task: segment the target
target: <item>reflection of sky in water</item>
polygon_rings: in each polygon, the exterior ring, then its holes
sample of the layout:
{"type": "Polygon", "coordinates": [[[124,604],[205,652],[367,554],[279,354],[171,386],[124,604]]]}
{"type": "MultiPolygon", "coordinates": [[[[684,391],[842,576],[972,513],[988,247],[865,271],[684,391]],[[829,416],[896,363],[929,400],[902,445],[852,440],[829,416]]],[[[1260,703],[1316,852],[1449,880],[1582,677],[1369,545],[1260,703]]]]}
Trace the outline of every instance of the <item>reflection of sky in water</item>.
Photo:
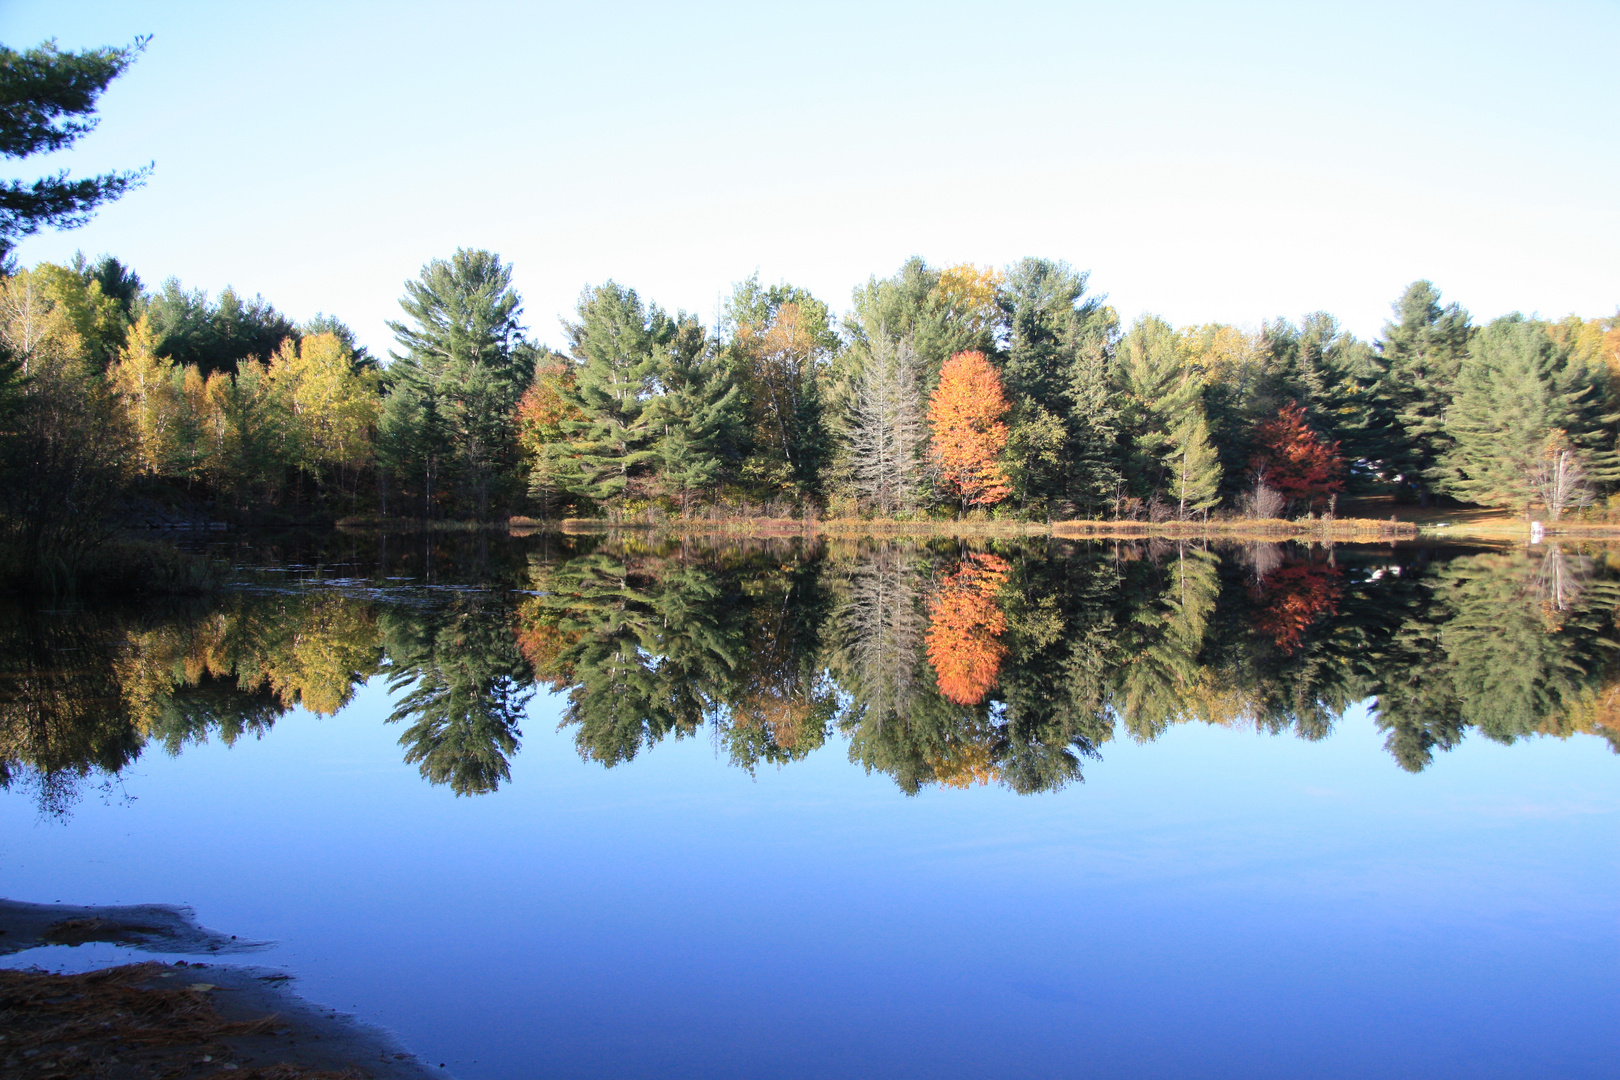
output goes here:
{"type": "MultiPolygon", "coordinates": [[[[458,799],[403,764],[379,678],[335,719],[289,714],[263,740],[190,747],[177,759],[152,748],[120,780],[134,803],[105,806],[90,794],[65,825],[41,821],[26,793],[0,797],[0,875],[6,895],[30,901],[192,903],[205,926],[282,944],[247,961],[288,965],[310,997],[391,1025],[427,1060],[467,1076],[761,1077],[1252,1077],[1610,1077],[1620,1056],[1619,795],[1611,752],[1592,736],[1493,744],[1475,734],[1419,776],[1397,769],[1359,708],[1323,743],[1181,724],[1150,745],[1112,741],[1078,787],[1025,798],[995,787],[901,795],[890,778],[850,766],[839,743],[754,780],[716,756],[706,736],[663,744],[612,771],[580,763],[555,697],[535,699],[510,784],[491,796],[458,799]]],[[[76,963],[116,949],[52,950],[49,963],[76,963]]]]}

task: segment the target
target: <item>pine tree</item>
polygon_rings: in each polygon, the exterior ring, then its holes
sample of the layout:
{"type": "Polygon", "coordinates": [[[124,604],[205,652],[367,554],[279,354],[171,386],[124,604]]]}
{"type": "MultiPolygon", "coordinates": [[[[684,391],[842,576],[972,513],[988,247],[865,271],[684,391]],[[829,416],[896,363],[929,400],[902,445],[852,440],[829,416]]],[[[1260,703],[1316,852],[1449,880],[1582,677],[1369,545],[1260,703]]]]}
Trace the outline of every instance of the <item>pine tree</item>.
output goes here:
{"type": "Polygon", "coordinates": [[[715,484],[734,455],[742,420],[741,398],[726,360],[695,319],[678,315],[670,342],[660,351],[657,379],[662,391],[650,410],[656,433],[659,475],[664,489],[679,500],[683,516],[687,514],[692,493],[715,484]]]}
{"type": "Polygon", "coordinates": [[[1447,471],[1443,462],[1452,447],[1445,417],[1471,336],[1469,315],[1455,303],[1441,306],[1439,293],[1429,281],[1414,282],[1393,307],[1398,321],[1387,323],[1377,348],[1384,371],[1375,384],[1369,409],[1369,442],[1382,448],[1382,471],[1389,476],[1398,476],[1417,493],[1424,506],[1444,484],[1447,471]]]}
{"type": "MultiPolygon", "coordinates": [[[[1078,452],[1093,459],[1098,445],[1093,424],[1095,401],[1082,405],[1073,395],[1091,377],[1080,370],[1105,350],[1116,330],[1116,318],[1100,297],[1086,295],[1088,275],[1057,261],[1027,257],[1010,267],[997,296],[1008,343],[1002,365],[1003,382],[1013,407],[1011,439],[1014,443],[1037,452],[1016,469],[1014,497],[1020,502],[1062,503],[1077,482],[1068,469],[1077,452],[1067,444],[1072,436],[1087,444],[1078,452]]],[[[1095,460],[1078,483],[1082,500],[1089,501],[1092,492],[1107,481],[1095,474],[1095,460]]]]}
{"type": "MultiPolygon", "coordinates": [[[[1168,324],[1153,316],[1143,316],[1120,343],[1116,368],[1126,396],[1125,430],[1130,440],[1129,473],[1142,497],[1159,497],[1170,488],[1173,476],[1183,467],[1180,434],[1190,437],[1198,429],[1207,445],[1209,438],[1207,419],[1200,430],[1194,420],[1203,418],[1199,384],[1187,364],[1180,338],[1168,324]]],[[[1187,443],[1189,456],[1200,454],[1187,443]]],[[[1203,470],[1189,470],[1189,476],[1203,470]]]]}
{"type": "Polygon", "coordinates": [[[518,455],[515,420],[517,403],[532,379],[534,350],[523,341],[518,321],[522,303],[511,285],[512,270],[492,252],[460,249],[448,260],[434,260],[424,266],[418,280],[406,283],[406,296],[399,302],[415,326],[393,321],[388,324],[406,353],[394,354],[390,374],[421,398],[418,412],[425,422],[436,418],[450,445],[430,448],[424,444],[437,433],[423,429],[412,441],[443,463],[451,463],[460,488],[471,493],[474,512],[486,517],[497,485],[514,478],[518,455]]]}
{"type": "Polygon", "coordinates": [[[673,322],[655,305],[646,309],[636,292],[611,282],[585,291],[578,304],[578,322],[568,325],[570,349],[576,365],[573,383],[565,389],[565,399],[582,417],[562,421],[559,425],[567,439],[553,450],[560,485],[566,491],[600,502],[647,494],[658,457],[656,412],[650,409],[654,397],[660,356],[673,335],[673,322]]]}
{"type": "Polygon", "coordinates": [[[1479,332],[1458,378],[1455,400],[1447,417],[1446,429],[1454,444],[1443,460],[1450,490],[1460,498],[1479,503],[1527,509],[1537,496],[1535,478],[1550,446],[1566,441],[1580,456],[1584,471],[1597,481],[1612,479],[1615,474],[1610,427],[1616,418],[1607,412],[1591,371],[1557,347],[1546,325],[1514,314],[1494,321],[1479,332]]]}
{"type": "MultiPolygon", "coordinates": [[[[142,37],[125,47],[106,47],[75,52],[59,50],[53,39],[23,53],[0,45],[0,156],[16,159],[64,150],[96,127],[96,103],[109,84],[129,68],[150,39],[142,37]]],[[[45,226],[72,228],[86,223],[97,207],[143,184],[152,167],[73,180],[65,172],[27,184],[21,180],[0,181],[0,266],[7,262],[17,241],[45,226]]]]}
{"type": "Polygon", "coordinates": [[[1093,514],[1112,504],[1117,496],[1121,476],[1117,456],[1120,410],[1113,388],[1110,358],[1101,340],[1089,342],[1076,359],[1070,385],[1071,408],[1067,444],[1069,474],[1068,485],[1069,498],[1082,514],[1093,514]]]}
{"type": "Polygon", "coordinates": [[[1200,408],[1189,411],[1172,433],[1172,445],[1164,465],[1170,477],[1169,496],[1178,503],[1178,516],[1184,519],[1191,514],[1209,509],[1218,502],[1222,472],[1218,456],[1210,442],[1208,423],[1200,408]]]}

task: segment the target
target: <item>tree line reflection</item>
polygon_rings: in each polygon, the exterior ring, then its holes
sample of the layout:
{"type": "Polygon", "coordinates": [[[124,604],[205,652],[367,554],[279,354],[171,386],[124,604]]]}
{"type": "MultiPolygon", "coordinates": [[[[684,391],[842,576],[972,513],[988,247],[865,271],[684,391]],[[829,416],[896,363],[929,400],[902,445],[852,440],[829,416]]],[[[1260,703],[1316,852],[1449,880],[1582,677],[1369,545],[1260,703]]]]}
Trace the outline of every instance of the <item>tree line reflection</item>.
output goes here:
{"type": "Polygon", "coordinates": [[[405,761],[458,794],[490,793],[507,781],[537,689],[562,696],[562,722],[585,760],[614,767],[666,740],[708,734],[743,769],[792,763],[838,738],[855,764],[890,776],[903,791],[997,783],[1024,794],[1064,788],[1115,737],[1151,742],[1175,724],[1198,721],[1321,740],[1350,705],[1371,698],[1393,760],[1416,773],[1472,730],[1497,741],[1592,732],[1620,750],[1620,569],[1612,557],[1551,547],[1507,553],[1302,548],[1263,544],[1219,548],[1169,542],[1063,547],[854,544],[701,546],[637,540],[582,540],[563,552],[548,551],[480,588],[252,587],[168,611],[8,611],[0,622],[0,785],[32,787],[46,812],[62,812],[89,786],[112,787],[119,772],[155,744],[171,754],[204,740],[263,736],[291,708],[336,715],[370,679],[386,681],[405,761]]]}

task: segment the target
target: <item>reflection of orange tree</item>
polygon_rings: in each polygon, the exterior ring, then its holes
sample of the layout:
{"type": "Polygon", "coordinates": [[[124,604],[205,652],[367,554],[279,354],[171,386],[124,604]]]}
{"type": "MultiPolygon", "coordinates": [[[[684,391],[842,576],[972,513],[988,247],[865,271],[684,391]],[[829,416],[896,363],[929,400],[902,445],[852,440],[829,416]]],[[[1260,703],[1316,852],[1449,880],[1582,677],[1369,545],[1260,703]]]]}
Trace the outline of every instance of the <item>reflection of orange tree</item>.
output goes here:
{"type": "Polygon", "coordinates": [[[1305,632],[1319,617],[1336,614],[1343,591],[1341,570],[1333,564],[1298,562],[1278,568],[1261,579],[1252,592],[1261,605],[1253,623],[1256,629],[1272,638],[1278,647],[1290,654],[1298,647],[1305,632]]]}
{"type": "Polygon", "coordinates": [[[930,607],[930,622],[926,636],[927,656],[936,673],[938,689],[944,698],[961,705],[979,704],[995,684],[1008,648],[999,640],[1008,623],[996,597],[1011,568],[1005,559],[986,553],[969,553],[943,581],[930,607]]]}
{"type": "Polygon", "coordinates": [[[518,608],[515,632],[518,648],[533,669],[537,682],[549,685],[555,691],[563,691],[574,681],[572,666],[568,658],[581,636],[580,630],[566,631],[556,625],[554,610],[546,607],[539,597],[531,597],[518,608]]]}

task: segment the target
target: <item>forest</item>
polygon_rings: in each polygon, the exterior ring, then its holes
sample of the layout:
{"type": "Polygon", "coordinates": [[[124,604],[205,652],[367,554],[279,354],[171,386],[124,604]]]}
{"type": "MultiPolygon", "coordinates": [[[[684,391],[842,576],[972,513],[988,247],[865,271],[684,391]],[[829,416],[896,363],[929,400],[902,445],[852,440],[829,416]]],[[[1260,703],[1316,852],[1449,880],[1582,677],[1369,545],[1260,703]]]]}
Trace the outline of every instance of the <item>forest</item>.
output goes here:
{"type": "Polygon", "coordinates": [[[1176,724],[1195,721],[1323,740],[1350,706],[1370,698],[1394,762],[1416,773],[1472,732],[1507,744],[1532,735],[1596,734],[1620,751],[1620,661],[1609,638],[1620,606],[1620,576],[1610,556],[1560,549],[1511,553],[1172,543],[931,545],[765,541],[709,547],[669,538],[555,537],[491,547],[479,534],[395,537],[355,534],[353,551],[283,552],[283,562],[330,566],[344,578],[290,589],[287,575],[183,604],[87,608],[67,616],[18,607],[0,625],[0,788],[31,787],[47,812],[66,812],[87,785],[107,784],[151,746],[177,753],[200,740],[268,737],[279,717],[298,706],[320,716],[337,713],[369,678],[387,681],[405,762],[460,795],[491,793],[507,781],[536,692],[558,693],[561,720],[584,760],[612,768],[663,742],[707,733],[722,758],[743,769],[788,765],[839,739],[853,764],[887,775],[905,792],[995,783],[1026,794],[1076,783],[1115,738],[1152,742],[1176,724]],[[393,596],[370,586],[434,569],[443,588],[393,596]]]}
{"type": "Polygon", "coordinates": [[[999,269],[911,261],[857,288],[844,314],[800,288],[748,279],[735,286],[713,326],[611,281],[583,290],[559,353],[529,336],[510,267],[492,252],[460,250],[406,282],[388,356],[372,356],[340,319],[322,314],[299,324],[260,297],[186,289],[174,278],[153,289],[114,257],[13,269],[0,282],[0,534],[12,558],[74,560],[137,502],[198,508],[213,520],[259,522],[596,517],[622,521],[728,516],[1127,519],[1334,514],[1340,499],[1377,493],[1424,505],[1441,498],[1548,515],[1606,513],[1620,477],[1620,317],[1550,320],[1513,314],[1480,325],[1425,280],[1405,289],[1377,341],[1362,342],[1323,311],[1250,328],[1222,324],[1176,327],[1150,315],[1125,326],[1081,271],[1036,257],[999,269]]]}

